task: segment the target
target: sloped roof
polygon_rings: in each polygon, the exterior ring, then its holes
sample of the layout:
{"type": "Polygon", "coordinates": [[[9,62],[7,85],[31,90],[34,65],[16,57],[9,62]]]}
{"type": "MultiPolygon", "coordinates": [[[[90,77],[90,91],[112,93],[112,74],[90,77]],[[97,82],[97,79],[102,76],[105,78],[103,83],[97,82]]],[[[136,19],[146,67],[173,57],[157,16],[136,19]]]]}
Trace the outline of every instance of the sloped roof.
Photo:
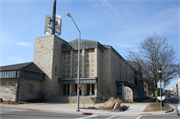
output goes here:
{"type": "Polygon", "coordinates": [[[127,60],[127,61],[134,69],[138,70],[139,66],[137,62],[133,61],[131,61],[127,60]]]}
{"type": "Polygon", "coordinates": [[[21,69],[26,66],[32,63],[33,62],[28,62],[26,63],[17,64],[11,65],[2,66],[1,65],[0,70],[16,70],[21,69]]]}
{"type": "Polygon", "coordinates": [[[0,68],[1,71],[12,70],[24,70],[38,73],[44,73],[37,65],[32,62],[28,62],[26,63],[16,64],[12,65],[2,66],[0,68]]]}
{"type": "MultiPolygon", "coordinates": [[[[80,49],[87,49],[94,48],[98,48],[102,50],[104,48],[106,48],[102,46],[104,45],[101,45],[98,41],[88,40],[81,39],[80,43],[81,45],[80,44],[80,49]]],[[[75,40],[74,40],[68,43],[63,43],[62,47],[62,51],[65,51],[78,50],[78,39],[77,39],[75,40]]]]}

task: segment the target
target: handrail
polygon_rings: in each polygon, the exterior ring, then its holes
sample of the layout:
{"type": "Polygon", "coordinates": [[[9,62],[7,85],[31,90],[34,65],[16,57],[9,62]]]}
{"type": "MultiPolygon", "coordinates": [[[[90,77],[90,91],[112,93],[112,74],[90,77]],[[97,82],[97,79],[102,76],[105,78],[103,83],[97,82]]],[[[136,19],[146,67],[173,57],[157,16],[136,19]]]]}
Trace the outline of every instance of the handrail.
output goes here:
{"type": "Polygon", "coordinates": [[[72,93],[71,96],[75,96],[76,95],[76,91],[72,93]]]}
{"type": "Polygon", "coordinates": [[[58,94],[56,98],[59,96],[63,95],[63,90],[59,95],[58,94]]]}
{"type": "Polygon", "coordinates": [[[96,99],[91,92],[92,91],[89,92],[91,99],[92,97],[93,102],[96,102],[96,99]]]}
{"type": "Polygon", "coordinates": [[[106,97],[101,94],[97,92],[97,98],[98,96],[101,100],[105,101],[106,99],[106,97]]]}

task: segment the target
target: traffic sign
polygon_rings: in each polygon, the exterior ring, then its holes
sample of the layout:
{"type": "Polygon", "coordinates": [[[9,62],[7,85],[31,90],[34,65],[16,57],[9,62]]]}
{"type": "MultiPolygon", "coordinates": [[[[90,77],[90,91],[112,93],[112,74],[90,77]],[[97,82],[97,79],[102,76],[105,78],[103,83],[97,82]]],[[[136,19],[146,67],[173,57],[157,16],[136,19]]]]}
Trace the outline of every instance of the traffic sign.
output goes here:
{"type": "MultiPolygon", "coordinates": [[[[161,100],[161,96],[159,96],[157,97],[160,102],[161,100]]],[[[165,98],[165,96],[162,96],[162,102],[165,98]]]]}
{"type": "Polygon", "coordinates": [[[164,88],[164,82],[163,79],[160,83],[160,79],[157,83],[157,88],[164,88]],[[161,84],[161,85],[160,86],[160,84],[161,84]]]}
{"type": "Polygon", "coordinates": [[[80,82],[79,81],[78,88],[80,91],[82,86],[80,82]]]}

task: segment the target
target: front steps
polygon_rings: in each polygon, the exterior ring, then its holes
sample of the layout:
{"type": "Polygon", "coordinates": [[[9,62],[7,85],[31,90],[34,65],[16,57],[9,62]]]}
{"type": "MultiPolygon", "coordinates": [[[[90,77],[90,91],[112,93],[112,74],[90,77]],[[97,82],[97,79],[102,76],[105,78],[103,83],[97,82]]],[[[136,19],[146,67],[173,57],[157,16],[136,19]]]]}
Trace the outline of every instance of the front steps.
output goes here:
{"type": "MultiPolygon", "coordinates": [[[[77,103],[77,96],[59,96],[57,97],[52,97],[48,100],[45,102],[54,103],[77,103]]],[[[82,103],[80,104],[85,103],[94,103],[90,96],[79,96],[79,103],[82,103]]],[[[100,103],[99,99],[98,102],[95,103],[100,103]]]]}

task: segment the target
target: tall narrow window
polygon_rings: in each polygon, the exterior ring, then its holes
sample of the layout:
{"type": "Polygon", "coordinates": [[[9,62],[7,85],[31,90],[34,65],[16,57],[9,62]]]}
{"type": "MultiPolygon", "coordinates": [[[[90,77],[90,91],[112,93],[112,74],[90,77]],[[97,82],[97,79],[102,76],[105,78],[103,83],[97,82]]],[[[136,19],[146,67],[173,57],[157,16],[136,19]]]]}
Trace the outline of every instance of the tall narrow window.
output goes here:
{"type": "Polygon", "coordinates": [[[92,50],[87,50],[86,53],[86,77],[94,77],[94,57],[95,53],[94,55],[94,49],[90,49],[92,50]]]}
{"type": "MultiPolygon", "coordinates": [[[[74,68],[73,77],[76,78],[77,78],[78,64],[78,51],[74,51],[74,66],[73,64],[74,68]]],[[[79,68],[81,69],[79,69],[80,71],[79,73],[80,75],[81,78],[82,70],[82,65],[81,67],[82,63],[82,51],[80,51],[80,64],[79,68]]]]}
{"type": "Polygon", "coordinates": [[[70,52],[64,52],[63,55],[63,78],[70,78],[70,52]]]}
{"type": "Polygon", "coordinates": [[[57,66],[55,66],[55,76],[57,76],[57,66]]]}

